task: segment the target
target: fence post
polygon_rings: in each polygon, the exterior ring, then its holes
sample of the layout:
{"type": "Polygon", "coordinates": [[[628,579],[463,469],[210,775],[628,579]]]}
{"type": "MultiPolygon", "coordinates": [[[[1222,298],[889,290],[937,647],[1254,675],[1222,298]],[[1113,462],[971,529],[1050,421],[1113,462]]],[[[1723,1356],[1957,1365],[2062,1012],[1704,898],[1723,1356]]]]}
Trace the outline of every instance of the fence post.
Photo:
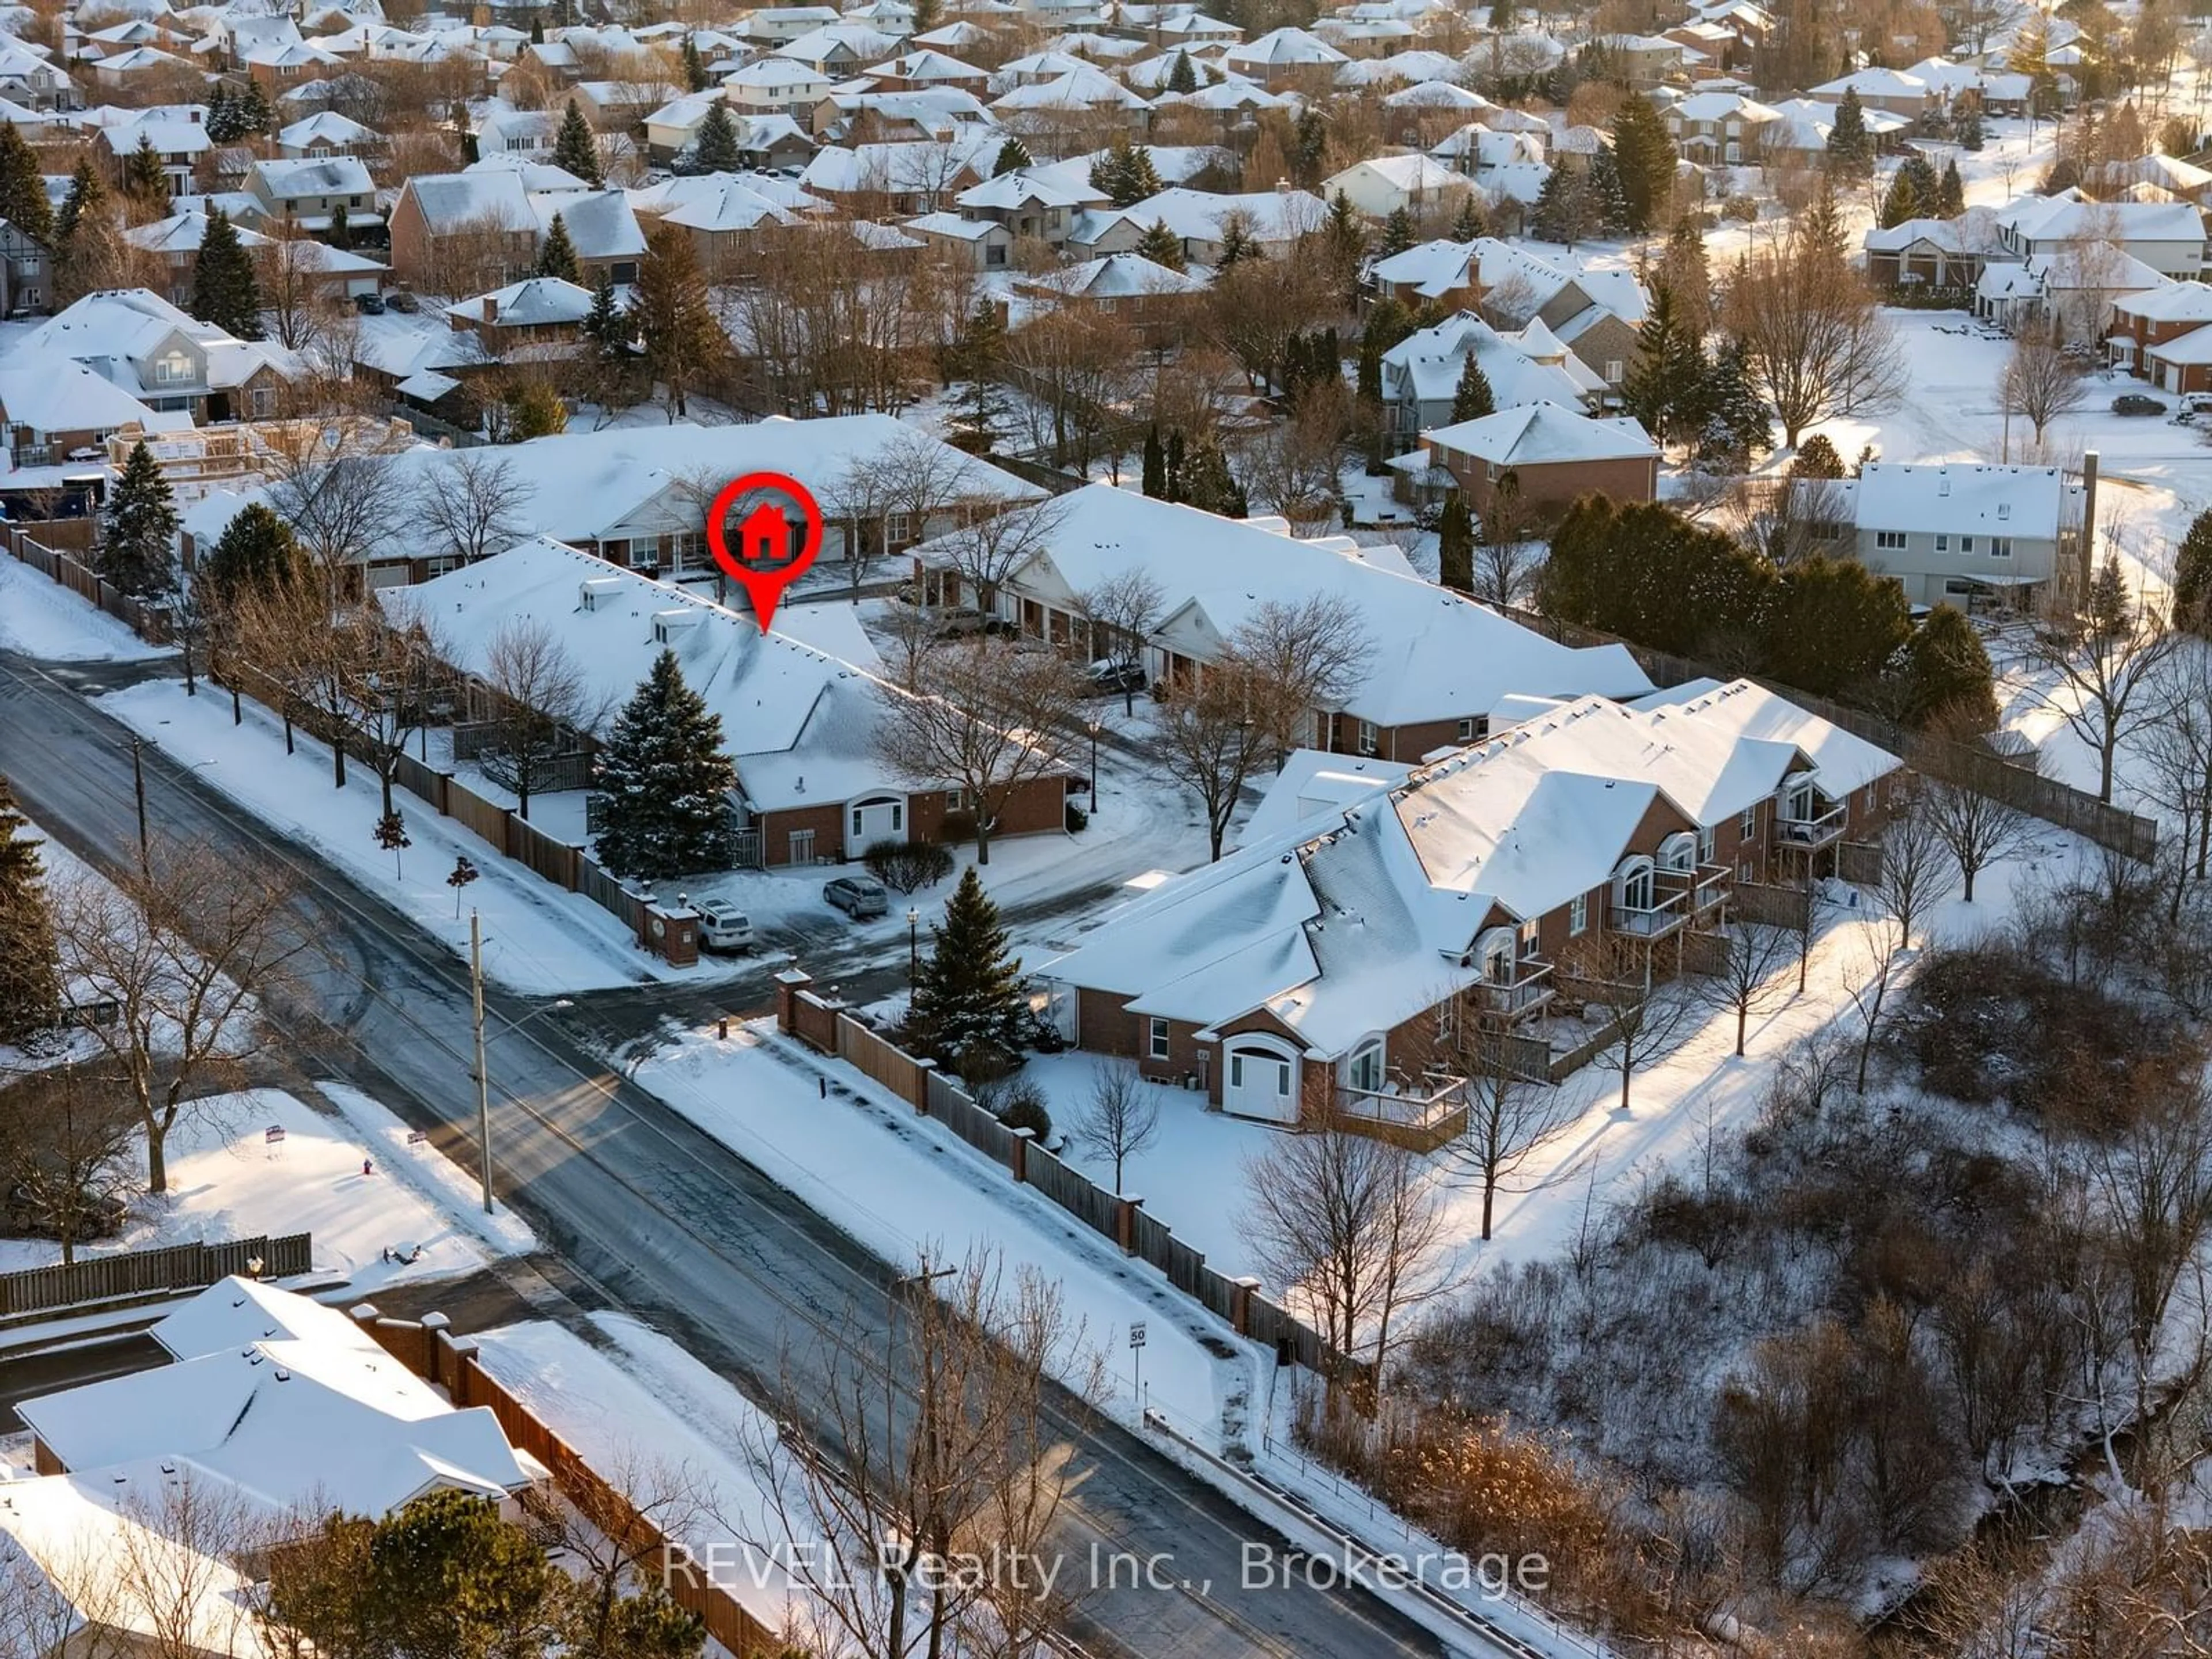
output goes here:
{"type": "Polygon", "coordinates": [[[1115,1224],[1115,1241],[1126,1255],[1136,1254],[1135,1230],[1135,1214],[1145,1200],[1141,1196],[1122,1194],[1118,1196],[1115,1224]]]}
{"type": "Polygon", "coordinates": [[[779,1030],[785,1036],[796,1036],[796,998],[798,994],[813,982],[811,975],[794,966],[785,969],[776,975],[776,1012],[779,1030]]]}
{"type": "Polygon", "coordinates": [[[931,1076],[937,1071],[937,1063],[933,1059],[922,1057],[913,1060],[916,1081],[913,1103],[918,1115],[929,1116],[930,1085],[931,1076]]]}
{"type": "Polygon", "coordinates": [[[1238,1334],[1247,1336],[1250,1334],[1250,1310],[1252,1298],[1261,1282],[1257,1278],[1246,1276],[1231,1279],[1231,1323],[1238,1334]]]}
{"type": "Polygon", "coordinates": [[[441,1313],[434,1311],[422,1316],[420,1324],[424,1334],[422,1346],[427,1380],[435,1386],[446,1382],[441,1360],[444,1345],[441,1339],[450,1328],[450,1321],[441,1313]]]}
{"type": "Polygon", "coordinates": [[[437,1341],[446,1348],[450,1363],[441,1366],[447,1371],[447,1391],[455,1409],[466,1409],[477,1402],[471,1398],[474,1391],[471,1385],[476,1373],[478,1349],[477,1343],[471,1339],[453,1337],[448,1330],[438,1333],[437,1341]]]}
{"type": "Polygon", "coordinates": [[[1012,1131],[1011,1168],[1012,1176],[1018,1184],[1027,1184],[1027,1155],[1029,1146],[1034,1139],[1035,1131],[1027,1127],[1016,1127],[1012,1131]]]}

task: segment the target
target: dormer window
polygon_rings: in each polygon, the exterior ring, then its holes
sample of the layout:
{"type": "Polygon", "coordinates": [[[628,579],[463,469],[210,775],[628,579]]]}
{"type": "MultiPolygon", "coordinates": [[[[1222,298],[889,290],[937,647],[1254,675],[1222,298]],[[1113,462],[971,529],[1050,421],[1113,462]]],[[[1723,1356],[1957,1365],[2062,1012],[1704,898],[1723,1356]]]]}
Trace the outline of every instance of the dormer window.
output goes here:
{"type": "Polygon", "coordinates": [[[173,349],[156,359],[154,365],[155,383],[162,385],[187,384],[195,380],[196,375],[191,358],[183,350],[173,349]]]}

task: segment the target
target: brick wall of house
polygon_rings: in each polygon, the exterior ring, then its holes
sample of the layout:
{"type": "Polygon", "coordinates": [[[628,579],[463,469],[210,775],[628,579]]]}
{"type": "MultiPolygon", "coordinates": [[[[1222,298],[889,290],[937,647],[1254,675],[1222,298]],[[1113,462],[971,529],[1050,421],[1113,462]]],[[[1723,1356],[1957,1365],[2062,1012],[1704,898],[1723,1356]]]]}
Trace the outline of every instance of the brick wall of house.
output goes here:
{"type": "Polygon", "coordinates": [[[841,803],[773,811],[762,814],[755,822],[762,835],[762,853],[764,863],[771,867],[790,864],[790,834],[811,830],[815,834],[814,851],[817,857],[842,855],[844,810],[841,803]]]}
{"type": "MultiPolygon", "coordinates": [[[[1528,509],[1563,508],[1584,494],[1599,493],[1618,501],[1646,501],[1656,499],[1656,457],[1594,461],[1577,461],[1522,466],[1514,469],[1518,477],[1522,505],[1528,509]]],[[[1485,464],[1452,461],[1446,464],[1473,511],[1480,517],[1491,500],[1492,486],[1485,464]]]]}

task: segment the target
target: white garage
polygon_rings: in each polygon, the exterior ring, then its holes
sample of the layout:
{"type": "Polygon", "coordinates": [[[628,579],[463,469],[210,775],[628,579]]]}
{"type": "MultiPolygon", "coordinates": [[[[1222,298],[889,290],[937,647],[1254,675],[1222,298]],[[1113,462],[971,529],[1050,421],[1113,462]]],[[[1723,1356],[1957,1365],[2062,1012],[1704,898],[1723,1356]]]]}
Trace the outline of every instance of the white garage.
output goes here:
{"type": "Polygon", "coordinates": [[[1264,1036],[1241,1036],[1227,1039],[1223,1074],[1222,1106],[1226,1114],[1288,1124],[1297,1121],[1299,1056],[1291,1044],[1264,1036]]]}

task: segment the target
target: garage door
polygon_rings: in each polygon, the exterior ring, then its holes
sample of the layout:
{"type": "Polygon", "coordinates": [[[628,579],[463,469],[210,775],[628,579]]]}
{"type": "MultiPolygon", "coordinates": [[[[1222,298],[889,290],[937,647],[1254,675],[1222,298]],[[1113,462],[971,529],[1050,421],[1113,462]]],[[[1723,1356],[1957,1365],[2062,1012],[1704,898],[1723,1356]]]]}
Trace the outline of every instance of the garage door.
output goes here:
{"type": "Polygon", "coordinates": [[[1294,1077],[1297,1063],[1264,1048],[1231,1049],[1224,1083],[1223,1106],[1227,1114],[1282,1122],[1295,1122],[1297,1115],[1294,1077]]]}

